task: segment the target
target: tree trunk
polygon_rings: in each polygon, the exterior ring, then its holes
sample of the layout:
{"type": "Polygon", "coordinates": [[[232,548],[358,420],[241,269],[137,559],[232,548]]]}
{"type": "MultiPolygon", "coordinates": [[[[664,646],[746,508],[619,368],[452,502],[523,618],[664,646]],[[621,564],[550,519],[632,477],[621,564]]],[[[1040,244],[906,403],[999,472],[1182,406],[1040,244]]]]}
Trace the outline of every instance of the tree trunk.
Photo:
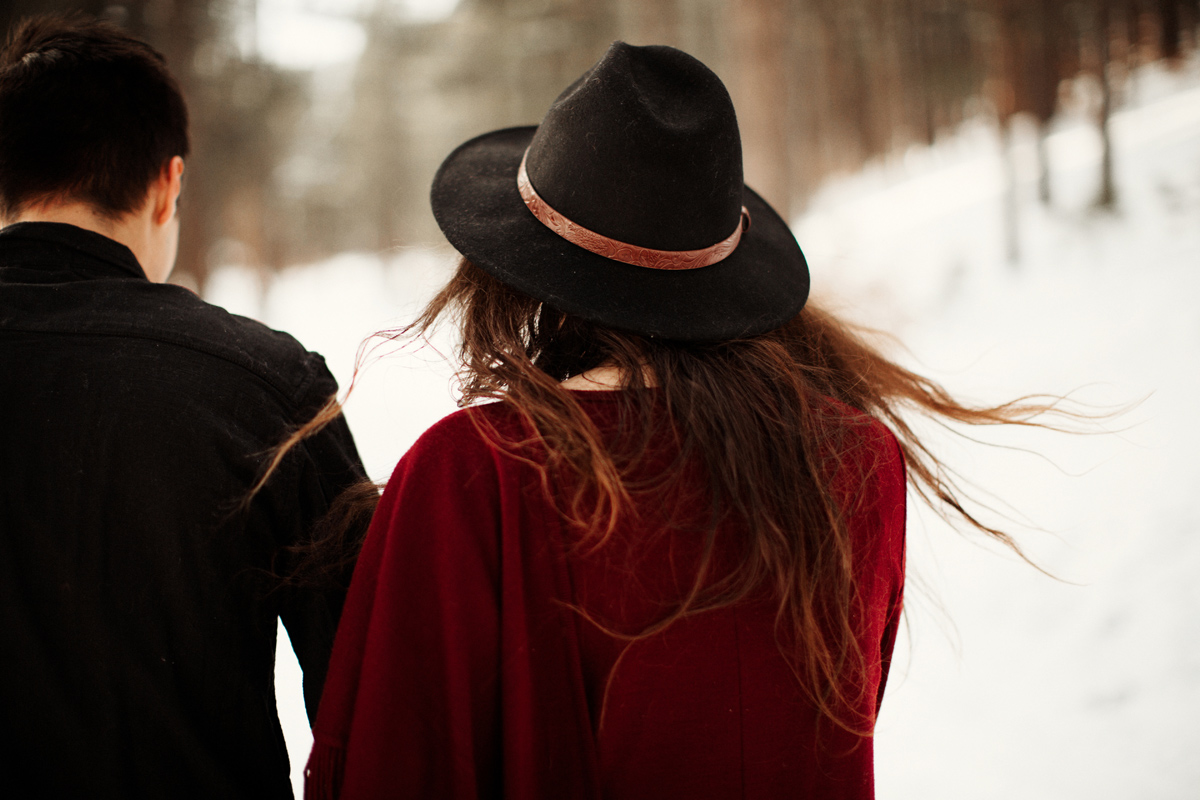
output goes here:
{"type": "Polygon", "coordinates": [[[1047,140],[1049,132],[1049,121],[1039,121],[1037,128],[1036,150],[1038,163],[1038,196],[1041,203],[1048,207],[1051,203],[1052,199],[1049,158],[1047,147],[1047,140]]]}
{"type": "Polygon", "coordinates": [[[1097,0],[1098,11],[1096,23],[1098,62],[1097,68],[1101,86],[1101,101],[1098,123],[1102,140],[1102,159],[1099,191],[1094,204],[1099,208],[1110,209],[1116,205],[1116,194],[1113,173],[1113,151],[1110,124],[1113,96],[1109,66],[1111,28],[1110,23],[1110,10],[1111,0],[1097,0]]]}
{"type": "Polygon", "coordinates": [[[742,137],[746,181],[757,191],[789,222],[792,197],[790,175],[788,77],[782,66],[789,63],[786,0],[732,0],[729,10],[735,39],[736,84],[731,87],[738,114],[742,137]]]}
{"type": "Polygon", "coordinates": [[[1019,245],[1017,181],[1016,170],[1012,142],[1012,134],[1011,117],[1002,121],[1000,126],[1003,170],[1004,174],[1003,229],[1005,253],[1008,263],[1015,269],[1019,261],[1020,254],[1019,245]]]}
{"type": "Polygon", "coordinates": [[[1170,59],[1176,59],[1180,56],[1181,32],[1181,21],[1178,0],[1158,0],[1158,6],[1160,21],[1160,53],[1163,58],[1170,59]]]}

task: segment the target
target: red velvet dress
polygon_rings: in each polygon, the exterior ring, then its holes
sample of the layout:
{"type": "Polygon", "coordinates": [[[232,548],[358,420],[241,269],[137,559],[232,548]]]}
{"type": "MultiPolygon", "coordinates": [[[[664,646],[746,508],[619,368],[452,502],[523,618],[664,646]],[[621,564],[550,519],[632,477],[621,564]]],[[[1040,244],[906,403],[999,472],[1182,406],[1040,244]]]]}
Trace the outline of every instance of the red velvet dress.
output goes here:
{"type": "MultiPolygon", "coordinates": [[[[306,798],[822,798],[873,798],[872,742],[821,723],[780,652],[774,632],[775,605],[754,600],[682,619],[660,634],[626,645],[587,620],[577,608],[612,628],[634,632],[662,615],[690,582],[699,552],[695,528],[661,524],[691,507],[700,515],[702,496],[641,497],[636,520],[627,520],[606,546],[594,552],[569,548],[568,532],[544,494],[537,469],[491,446],[469,416],[484,413],[501,431],[517,432],[514,413],[497,404],[452,414],[429,430],[400,461],[386,489],[358,564],[341,621],[316,725],[306,784],[306,798]]],[[[869,664],[860,712],[870,714],[881,698],[901,608],[904,562],[904,468],[895,439],[874,422],[844,442],[841,456],[864,499],[850,522],[863,610],[854,621],[869,664]]],[[[575,393],[603,434],[613,435],[622,392],[575,393]]],[[[719,528],[715,563],[728,559],[732,533],[719,528]]],[[[673,463],[661,452],[641,465],[648,475],[673,463]]]]}

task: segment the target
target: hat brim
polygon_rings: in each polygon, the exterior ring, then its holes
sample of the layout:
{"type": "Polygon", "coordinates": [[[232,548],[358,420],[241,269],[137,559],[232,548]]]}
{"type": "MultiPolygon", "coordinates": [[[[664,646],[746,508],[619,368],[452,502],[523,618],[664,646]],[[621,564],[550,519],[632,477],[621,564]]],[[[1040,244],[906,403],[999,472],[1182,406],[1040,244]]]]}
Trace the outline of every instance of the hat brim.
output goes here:
{"type": "Polygon", "coordinates": [[[537,127],[529,126],[490,132],[464,143],[447,157],[434,178],[430,199],[434,216],[447,239],[465,257],[506,284],[564,312],[617,329],[679,341],[712,342],[751,336],[778,327],[801,311],[809,293],[809,274],[805,258],[789,227],[763,199],[746,186],[743,201],[752,221],[734,252],[718,264],[687,270],[661,270],[630,265],[597,255],[563,239],[533,216],[519,194],[516,177],[519,165],[537,127]]]}

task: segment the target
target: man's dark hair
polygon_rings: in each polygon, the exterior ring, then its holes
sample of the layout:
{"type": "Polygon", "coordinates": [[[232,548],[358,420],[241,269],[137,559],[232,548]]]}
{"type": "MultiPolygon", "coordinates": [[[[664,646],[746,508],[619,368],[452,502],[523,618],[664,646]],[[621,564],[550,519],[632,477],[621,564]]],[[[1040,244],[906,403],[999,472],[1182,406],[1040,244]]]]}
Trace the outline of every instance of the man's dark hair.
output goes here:
{"type": "Polygon", "coordinates": [[[139,208],[159,171],[174,156],[186,157],[189,151],[187,109],[179,88],[158,51],[109,24],[78,16],[39,16],[17,24],[0,56],[0,219],[11,218],[29,205],[49,200],[69,200],[89,203],[100,214],[113,220],[139,208]]]}

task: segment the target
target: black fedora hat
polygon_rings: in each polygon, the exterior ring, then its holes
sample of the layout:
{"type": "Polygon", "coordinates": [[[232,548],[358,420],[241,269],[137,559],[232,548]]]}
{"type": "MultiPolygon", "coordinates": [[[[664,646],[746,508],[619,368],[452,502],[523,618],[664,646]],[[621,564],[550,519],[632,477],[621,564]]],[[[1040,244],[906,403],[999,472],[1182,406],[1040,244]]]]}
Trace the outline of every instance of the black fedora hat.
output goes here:
{"type": "Polygon", "coordinates": [[[722,341],[769,331],[797,314],[808,298],[809,276],[805,259],[786,222],[743,182],[740,136],[732,103],[722,81],[696,58],[666,46],[637,47],[616,41],[599,61],[556,99],[540,125],[494,131],[465,142],[447,157],[434,178],[431,199],[434,216],[450,243],[467,258],[503,282],[566,313],[618,329],[680,341],[722,341]]]}

